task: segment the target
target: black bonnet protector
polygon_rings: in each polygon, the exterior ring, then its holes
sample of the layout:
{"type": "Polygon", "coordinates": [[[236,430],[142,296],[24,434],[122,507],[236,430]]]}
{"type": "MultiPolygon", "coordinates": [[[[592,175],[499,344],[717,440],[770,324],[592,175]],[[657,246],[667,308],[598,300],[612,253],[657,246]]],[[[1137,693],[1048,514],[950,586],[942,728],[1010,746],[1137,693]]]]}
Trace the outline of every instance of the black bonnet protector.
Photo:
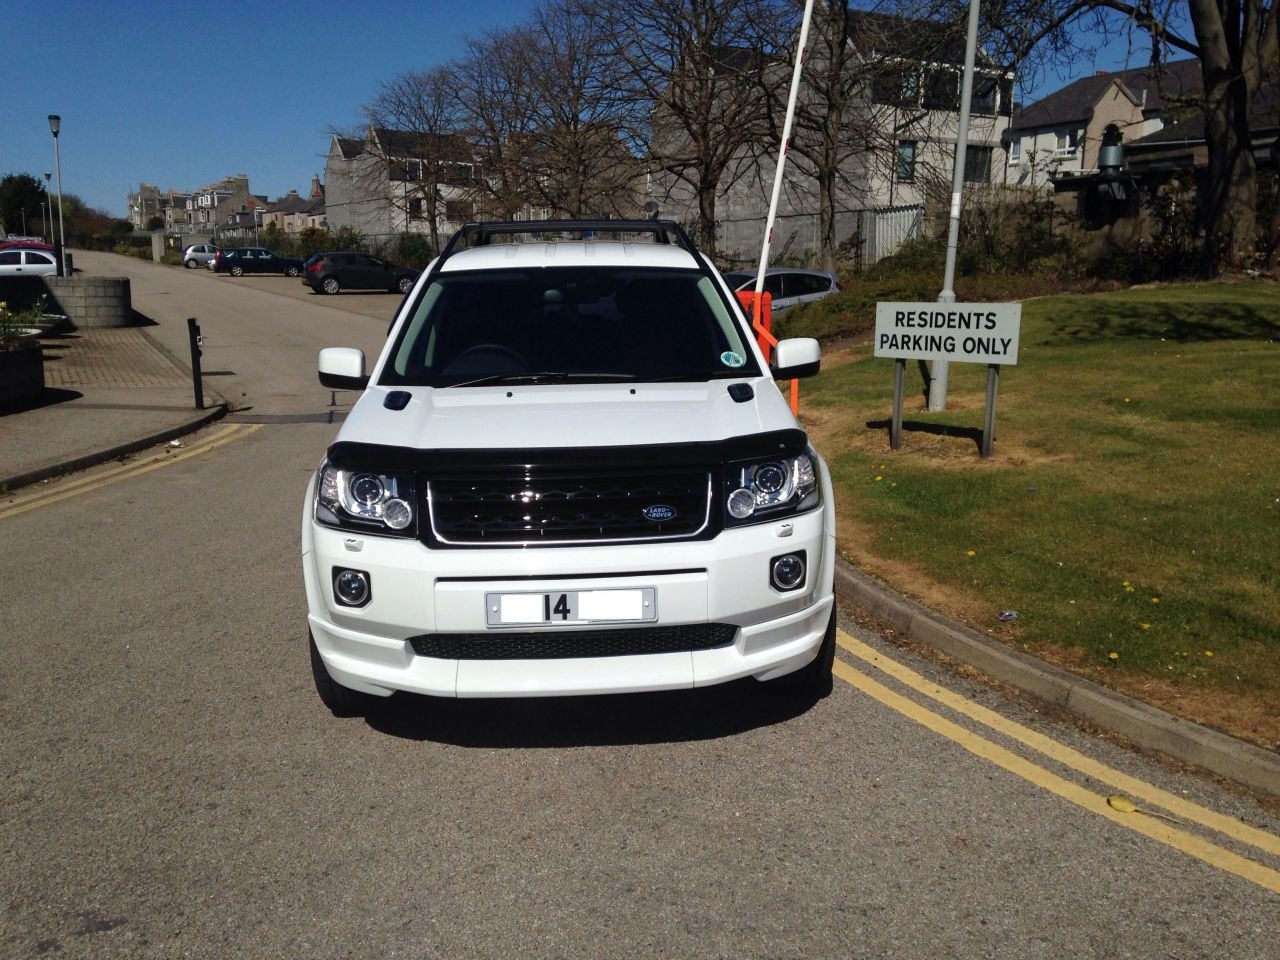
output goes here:
{"type": "Polygon", "coordinates": [[[328,461],[341,470],[383,473],[508,473],[514,468],[536,467],[614,470],[620,468],[646,470],[714,465],[749,460],[797,456],[807,450],[807,435],[800,429],[788,429],[715,441],[646,445],[595,447],[491,449],[424,449],[355,442],[337,442],[328,449],[328,461]]]}

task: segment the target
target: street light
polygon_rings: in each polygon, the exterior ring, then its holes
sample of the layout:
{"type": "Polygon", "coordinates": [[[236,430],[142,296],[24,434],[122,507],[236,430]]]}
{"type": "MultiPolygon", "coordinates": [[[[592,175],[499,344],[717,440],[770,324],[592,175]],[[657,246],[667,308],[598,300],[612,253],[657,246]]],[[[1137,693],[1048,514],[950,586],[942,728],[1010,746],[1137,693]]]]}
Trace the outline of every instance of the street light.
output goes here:
{"type": "Polygon", "coordinates": [[[50,244],[54,243],[55,237],[53,229],[52,206],[52,198],[50,186],[50,181],[52,177],[52,172],[46,170],[43,175],[46,182],[46,193],[45,193],[48,209],[48,234],[50,244]]]}
{"type": "Polygon", "coordinates": [[[55,168],[57,172],[58,190],[58,212],[62,275],[68,276],[65,242],[65,232],[63,215],[59,136],[60,128],[60,115],[49,115],[48,119],[55,146],[55,168]]]}
{"type": "Polygon", "coordinates": [[[46,213],[48,205],[45,201],[41,201],[42,227],[42,241],[48,234],[48,219],[46,213]]]}

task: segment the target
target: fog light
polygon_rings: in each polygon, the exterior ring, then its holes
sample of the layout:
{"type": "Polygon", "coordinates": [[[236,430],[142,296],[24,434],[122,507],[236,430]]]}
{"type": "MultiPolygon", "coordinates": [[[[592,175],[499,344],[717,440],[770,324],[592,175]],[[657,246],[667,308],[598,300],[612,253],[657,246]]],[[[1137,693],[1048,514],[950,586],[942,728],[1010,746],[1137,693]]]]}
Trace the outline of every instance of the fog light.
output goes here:
{"type": "Polygon", "coordinates": [[[360,607],[366,605],[371,597],[371,591],[369,575],[363,571],[335,568],[333,582],[335,598],[340,605],[351,607],[360,607]]]}
{"type": "Polygon", "coordinates": [[[730,515],[736,519],[745,519],[751,516],[755,510],[755,497],[750,490],[739,488],[730,494],[727,501],[727,508],[730,515]]]}
{"type": "Polygon", "coordinates": [[[802,551],[797,553],[790,553],[773,558],[770,562],[770,580],[773,587],[780,591],[789,591],[797,589],[803,585],[806,573],[806,554],[802,551]]]}
{"type": "Polygon", "coordinates": [[[391,529],[400,530],[405,529],[413,519],[412,509],[403,499],[389,499],[383,507],[383,520],[391,529]]]}

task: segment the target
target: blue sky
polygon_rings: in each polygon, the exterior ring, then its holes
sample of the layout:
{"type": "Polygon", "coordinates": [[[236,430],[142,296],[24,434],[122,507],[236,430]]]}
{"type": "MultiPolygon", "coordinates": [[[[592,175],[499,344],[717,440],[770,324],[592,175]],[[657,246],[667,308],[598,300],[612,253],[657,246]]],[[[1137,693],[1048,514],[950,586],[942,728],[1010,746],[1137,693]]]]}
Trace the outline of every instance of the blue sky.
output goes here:
{"type": "MultiPolygon", "coordinates": [[[[235,173],[248,173],[252,191],[275,199],[293,188],[305,194],[313,174],[323,176],[330,129],[359,126],[362,105],[376,95],[380,84],[407,70],[429,69],[463,54],[466,40],[525,21],[535,0],[363,0],[343,3],[293,0],[162,2],[158,0],[7,0],[0,18],[0,71],[6,77],[0,107],[0,174],[54,171],[54,147],[46,116],[59,113],[63,190],[117,217],[126,213],[126,195],[145,180],[162,188],[194,189],[235,173]]],[[[1095,63],[1079,62],[1077,75],[1124,66],[1123,49],[1104,52],[1095,63]]],[[[1048,93],[1073,77],[1049,76],[1034,93],[1048,93]]]]}
{"type": "Polygon", "coordinates": [[[54,146],[46,116],[59,113],[63,190],[114,216],[125,216],[127,194],[145,180],[163,188],[194,189],[235,173],[248,173],[252,191],[275,199],[293,188],[305,193],[314,173],[323,177],[330,127],[349,128],[360,124],[362,104],[376,96],[379,84],[402,72],[439,65],[463,54],[465,39],[517,24],[526,18],[534,0],[424,0],[420,2],[295,0],[159,2],[152,0],[5,0],[0,18],[0,72],[5,78],[0,103],[0,174],[29,173],[38,178],[54,168],[54,146]]]}

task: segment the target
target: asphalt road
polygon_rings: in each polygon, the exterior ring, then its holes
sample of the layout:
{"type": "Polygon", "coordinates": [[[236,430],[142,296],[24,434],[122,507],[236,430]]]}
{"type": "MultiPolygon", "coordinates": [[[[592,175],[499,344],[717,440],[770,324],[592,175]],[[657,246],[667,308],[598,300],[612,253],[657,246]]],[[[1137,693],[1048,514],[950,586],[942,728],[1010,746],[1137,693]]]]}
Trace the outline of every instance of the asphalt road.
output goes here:
{"type": "Polygon", "coordinates": [[[189,439],[186,457],[101,468],[0,505],[0,764],[0,957],[245,957],[1204,958],[1280,958],[1280,821],[1245,793],[1145,759],[894,646],[846,615],[834,695],[806,710],[761,695],[750,682],[690,693],[548,701],[451,702],[399,697],[368,719],[333,719],[315,697],[309,674],[297,538],[305,481],[337,429],[328,419],[347,402],[316,383],[315,351],[330,344],[377,349],[398,296],[309,296],[295,279],[222,277],[119,260],[109,268],[131,276],[135,307],[158,324],[150,333],[184,355],[187,315],[200,317],[209,382],[240,409],[230,420],[189,439]],[[1121,792],[1147,812],[1116,812],[1104,799],[1121,792]]]}

